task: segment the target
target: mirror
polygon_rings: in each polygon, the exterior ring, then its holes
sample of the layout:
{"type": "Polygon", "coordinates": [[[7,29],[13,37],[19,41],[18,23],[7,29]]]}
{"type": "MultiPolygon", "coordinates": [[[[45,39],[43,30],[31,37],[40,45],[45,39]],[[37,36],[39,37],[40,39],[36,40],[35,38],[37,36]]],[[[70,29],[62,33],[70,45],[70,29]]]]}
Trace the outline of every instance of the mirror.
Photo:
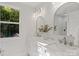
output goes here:
{"type": "Polygon", "coordinates": [[[69,41],[67,42],[72,41],[73,41],[74,45],[75,45],[79,46],[79,33],[78,35],[79,31],[79,25],[78,27],[79,23],[79,3],[73,2],[69,2],[67,3],[66,3],[61,6],[57,9],[55,14],[54,17],[54,26],[56,30],[55,31],[56,34],[59,35],[63,35],[67,38],[66,41],[69,41]]]}

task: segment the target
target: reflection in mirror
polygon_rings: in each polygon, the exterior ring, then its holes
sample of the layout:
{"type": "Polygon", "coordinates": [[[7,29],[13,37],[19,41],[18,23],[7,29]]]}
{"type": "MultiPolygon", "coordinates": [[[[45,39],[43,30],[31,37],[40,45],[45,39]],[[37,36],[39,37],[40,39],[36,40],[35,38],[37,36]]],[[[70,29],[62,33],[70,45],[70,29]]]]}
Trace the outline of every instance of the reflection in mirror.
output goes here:
{"type": "Polygon", "coordinates": [[[44,21],[45,12],[45,8],[35,8],[34,11],[33,17],[36,22],[36,36],[42,36],[38,34],[40,33],[38,28],[40,28],[43,24],[44,26],[45,20],[44,21]]]}
{"type": "Polygon", "coordinates": [[[78,27],[79,23],[79,3],[73,2],[67,2],[69,3],[65,3],[58,8],[55,13],[54,18],[54,24],[55,32],[54,30],[55,34],[60,35],[64,35],[66,38],[65,42],[66,40],[67,42],[67,44],[71,46],[73,45],[74,46],[79,46],[79,33],[78,35],[79,31],[79,25],[78,27]]]}

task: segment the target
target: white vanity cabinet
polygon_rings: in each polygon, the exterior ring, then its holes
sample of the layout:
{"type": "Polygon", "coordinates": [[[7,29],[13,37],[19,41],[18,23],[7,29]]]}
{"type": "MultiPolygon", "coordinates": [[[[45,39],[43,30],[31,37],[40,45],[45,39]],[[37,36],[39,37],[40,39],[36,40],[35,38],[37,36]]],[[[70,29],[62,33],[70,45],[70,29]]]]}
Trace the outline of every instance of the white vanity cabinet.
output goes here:
{"type": "MultiPolygon", "coordinates": [[[[33,56],[56,56],[57,55],[57,56],[61,56],[62,55],[63,56],[67,55],[67,56],[72,56],[72,55],[75,56],[75,55],[79,55],[79,52],[78,52],[79,48],[78,47],[73,47],[73,46],[65,45],[64,44],[59,42],[59,40],[58,40],[59,38],[58,39],[53,37],[49,37],[49,38],[47,38],[47,40],[44,39],[44,37],[33,37],[32,39],[33,39],[33,42],[31,41],[31,47],[30,48],[31,48],[31,51],[30,51],[31,52],[30,55],[33,55],[33,56]]],[[[61,38],[60,39],[61,39],[61,38]]]]}

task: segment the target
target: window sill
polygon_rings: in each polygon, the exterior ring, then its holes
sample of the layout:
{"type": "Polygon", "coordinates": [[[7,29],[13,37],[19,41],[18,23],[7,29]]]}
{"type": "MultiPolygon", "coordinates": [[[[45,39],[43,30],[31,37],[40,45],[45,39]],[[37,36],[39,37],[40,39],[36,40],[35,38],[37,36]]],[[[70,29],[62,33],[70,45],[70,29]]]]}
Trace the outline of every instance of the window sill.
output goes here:
{"type": "Polygon", "coordinates": [[[3,38],[0,38],[0,40],[4,40],[8,39],[13,40],[22,39],[19,37],[7,37],[3,38]]]}

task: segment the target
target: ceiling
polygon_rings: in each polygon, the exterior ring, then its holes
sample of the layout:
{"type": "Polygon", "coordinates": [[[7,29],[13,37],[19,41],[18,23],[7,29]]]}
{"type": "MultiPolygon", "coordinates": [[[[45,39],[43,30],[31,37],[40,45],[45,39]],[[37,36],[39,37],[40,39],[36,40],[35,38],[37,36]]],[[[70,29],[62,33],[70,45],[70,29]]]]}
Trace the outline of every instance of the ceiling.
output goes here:
{"type": "MultiPolygon", "coordinates": [[[[34,7],[38,6],[39,4],[41,4],[42,2],[23,2],[23,4],[25,4],[34,7]]],[[[22,2],[21,2],[22,3],[22,2]]]]}

